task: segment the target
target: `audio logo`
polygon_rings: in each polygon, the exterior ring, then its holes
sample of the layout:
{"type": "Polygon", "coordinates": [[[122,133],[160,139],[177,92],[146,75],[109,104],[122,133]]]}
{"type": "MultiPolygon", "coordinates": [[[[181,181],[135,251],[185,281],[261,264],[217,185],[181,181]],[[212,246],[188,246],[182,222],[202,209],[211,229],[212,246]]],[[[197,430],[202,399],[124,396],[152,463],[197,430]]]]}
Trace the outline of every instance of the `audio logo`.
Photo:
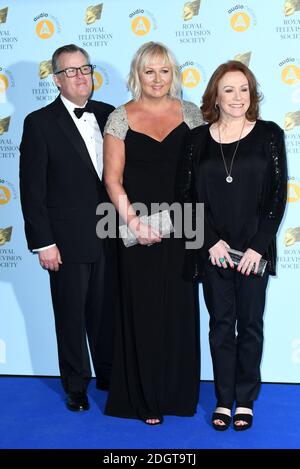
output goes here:
{"type": "Polygon", "coordinates": [[[236,32],[244,32],[249,29],[250,26],[255,26],[257,23],[255,15],[253,11],[246,6],[242,5],[236,5],[229,9],[228,12],[230,16],[230,25],[232,29],[236,32]]]}
{"type": "MultiPolygon", "coordinates": [[[[4,94],[10,86],[11,87],[13,88],[15,85],[13,77],[10,71],[6,69],[7,70],[3,70],[1,66],[0,68],[0,96],[3,92],[4,94]]],[[[1,96],[0,98],[1,100],[1,96]]]]}
{"type": "Polygon", "coordinates": [[[181,78],[183,87],[188,88],[190,89],[195,88],[201,83],[206,80],[205,75],[205,73],[202,67],[198,64],[192,61],[188,61],[179,67],[181,74],[181,78]]]}
{"type": "Polygon", "coordinates": [[[41,14],[37,16],[34,18],[34,22],[36,22],[36,26],[35,29],[37,36],[41,39],[47,39],[51,38],[54,34],[55,32],[60,33],[61,29],[58,19],[47,13],[41,13],[41,14]]]}
{"type": "Polygon", "coordinates": [[[103,78],[100,72],[96,71],[95,71],[93,75],[94,89],[96,91],[102,86],[103,82],[103,78]]]}
{"type": "Polygon", "coordinates": [[[109,85],[110,82],[108,73],[106,69],[102,67],[97,66],[97,68],[98,70],[93,73],[94,90],[97,91],[103,87],[109,85]]]}
{"type": "Polygon", "coordinates": [[[154,16],[148,11],[141,9],[137,9],[136,11],[130,14],[129,13],[129,18],[132,19],[131,26],[132,32],[138,36],[143,36],[148,34],[151,30],[152,29],[157,29],[156,22],[154,16]]]}
{"type": "Polygon", "coordinates": [[[295,177],[290,177],[288,180],[288,192],[287,201],[290,203],[294,203],[299,201],[300,197],[300,185],[298,179],[297,181],[295,177]]]}
{"type": "Polygon", "coordinates": [[[279,63],[279,66],[282,67],[281,74],[281,78],[284,83],[288,85],[293,85],[297,84],[300,80],[300,66],[297,60],[293,57],[290,57],[283,60],[279,63]]]}
{"type": "Polygon", "coordinates": [[[11,193],[8,187],[1,184],[0,185],[0,205],[4,205],[8,203],[10,203],[9,202],[11,198],[11,193]]]}
{"type": "Polygon", "coordinates": [[[8,181],[1,178],[0,179],[0,206],[8,204],[12,199],[16,199],[17,198],[16,193],[16,191],[13,184],[8,181]]]}

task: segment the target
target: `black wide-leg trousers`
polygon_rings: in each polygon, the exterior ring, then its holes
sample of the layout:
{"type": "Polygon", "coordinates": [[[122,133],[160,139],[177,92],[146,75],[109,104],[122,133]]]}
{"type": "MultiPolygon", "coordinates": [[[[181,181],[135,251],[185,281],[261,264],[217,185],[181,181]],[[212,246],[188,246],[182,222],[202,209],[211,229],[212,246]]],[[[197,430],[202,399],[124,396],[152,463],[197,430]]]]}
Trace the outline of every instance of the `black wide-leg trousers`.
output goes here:
{"type": "Polygon", "coordinates": [[[254,275],[246,276],[230,268],[224,269],[209,264],[203,282],[204,299],[210,316],[209,329],[209,340],[213,366],[216,398],[219,403],[230,405],[235,401],[239,403],[245,403],[257,399],[261,383],[260,368],[263,346],[263,316],[265,304],[265,296],[268,279],[267,273],[261,278],[254,275]]]}

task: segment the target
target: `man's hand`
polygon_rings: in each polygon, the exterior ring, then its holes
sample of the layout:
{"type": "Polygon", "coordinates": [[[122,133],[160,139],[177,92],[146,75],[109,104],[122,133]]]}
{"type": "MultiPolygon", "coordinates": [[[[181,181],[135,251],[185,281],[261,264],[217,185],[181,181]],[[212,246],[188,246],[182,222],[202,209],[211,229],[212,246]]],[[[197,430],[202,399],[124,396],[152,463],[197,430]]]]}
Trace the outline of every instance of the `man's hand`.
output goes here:
{"type": "Polygon", "coordinates": [[[56,245],[47,249],[38,252],[39,260],[41,266],[45,269],[54,271],[58,271],[59,269],[59,264],[62,264],[60,253],[56,245]]]}

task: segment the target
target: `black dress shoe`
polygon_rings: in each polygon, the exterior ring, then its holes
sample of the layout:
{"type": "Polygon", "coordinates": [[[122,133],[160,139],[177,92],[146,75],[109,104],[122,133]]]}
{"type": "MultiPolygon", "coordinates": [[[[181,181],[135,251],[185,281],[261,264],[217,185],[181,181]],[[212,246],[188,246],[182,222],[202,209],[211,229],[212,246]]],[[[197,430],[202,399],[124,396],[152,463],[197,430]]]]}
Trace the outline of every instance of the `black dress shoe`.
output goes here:
{"type": "Polygon", "coordinates": [[[86,393],[82,392],[72,392],[67,395],[66,405],[69,410],[74,411],[82,411],[89,410],[89,402],[86,393]]]}
{"type": "Polygon", "coordinates": [[[96,388],[100,390],[107,391],[109,390],[109,383],[105,381],[96,380],[96,388]]]}

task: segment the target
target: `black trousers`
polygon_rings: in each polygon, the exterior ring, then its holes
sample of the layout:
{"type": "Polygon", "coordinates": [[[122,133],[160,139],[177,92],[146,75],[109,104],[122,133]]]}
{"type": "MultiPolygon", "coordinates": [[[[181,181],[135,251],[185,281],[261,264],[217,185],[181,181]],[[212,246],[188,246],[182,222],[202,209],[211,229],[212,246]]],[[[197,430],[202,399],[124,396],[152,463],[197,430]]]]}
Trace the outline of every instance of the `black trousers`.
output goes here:
{"type": "Polygon", "coordinates": [[[63,263],[60,267],[58,272],[50,272],[50,282],[55,321],[59,363],[61,378],[64,389],[67,393],[80,391],[85,392],[91,377],[91,370],[87,342],[88,341],[96,377],[102,383],[109,384],[111,369],[112,357],[113,325],[116,303],[115,285],[113,283],[112,269],[107,268],[105,257],[102,255],[98,261],[93,263],[63,263]]]}
{"type": "Polygon", "coordinates": [[[257,399],[261,383],[260,368],[263,346],[263,317],[265,302],[265,295],[268,279],[267,272],[262,278],[251,275],[247,277],[228,267],[226,270],[209,264],[203,282],[203,289],[205,302],[210,316],[210,326],[209,339],[214,375],[216,396],[219,403],[229,405],[236,401],[241,404],[257,399]]]}

